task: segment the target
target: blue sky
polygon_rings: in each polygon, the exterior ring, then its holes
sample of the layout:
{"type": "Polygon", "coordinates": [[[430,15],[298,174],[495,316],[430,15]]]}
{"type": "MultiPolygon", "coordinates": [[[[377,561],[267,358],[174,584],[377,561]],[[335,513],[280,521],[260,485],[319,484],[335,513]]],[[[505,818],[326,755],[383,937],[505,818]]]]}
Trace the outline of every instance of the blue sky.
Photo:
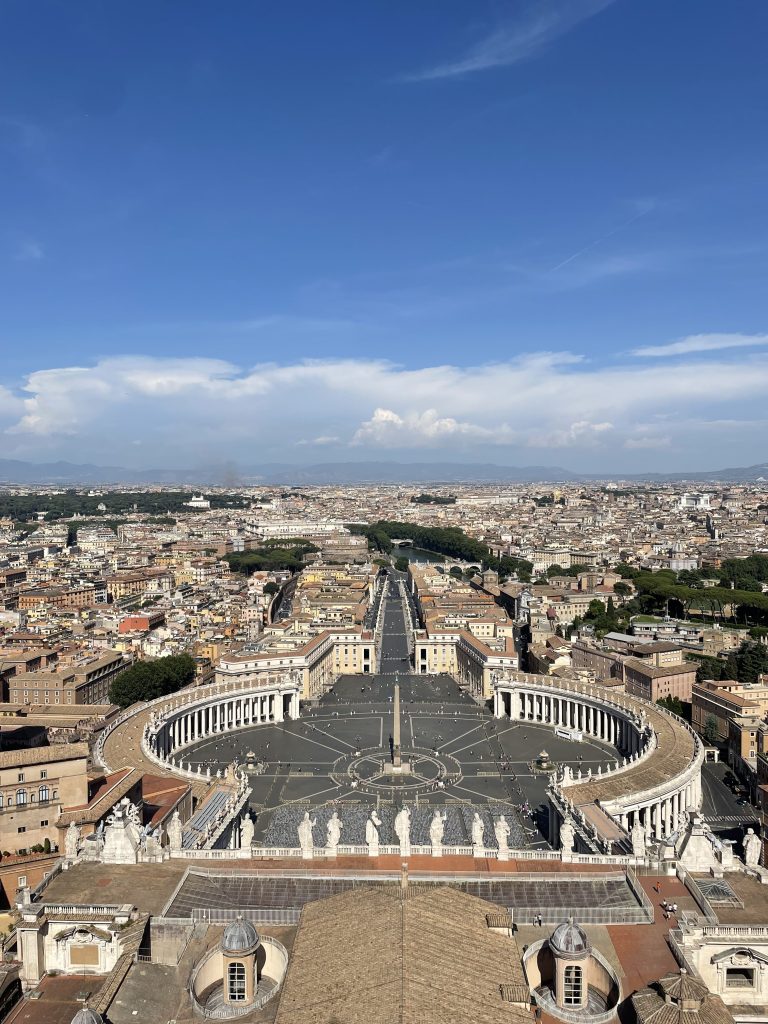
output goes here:
{"type": "Polygon", "coordinates": [[[0,456],[187,467],[224,457],[241,462],[391,459],[561,465],[578,470],[704,469],[766,460],[768,369],[768,77],[764,57],[768,7],[762,0],[422,0],[295,2],[168,0],[119,4],[7,0],[0,7],[0,456]]]}

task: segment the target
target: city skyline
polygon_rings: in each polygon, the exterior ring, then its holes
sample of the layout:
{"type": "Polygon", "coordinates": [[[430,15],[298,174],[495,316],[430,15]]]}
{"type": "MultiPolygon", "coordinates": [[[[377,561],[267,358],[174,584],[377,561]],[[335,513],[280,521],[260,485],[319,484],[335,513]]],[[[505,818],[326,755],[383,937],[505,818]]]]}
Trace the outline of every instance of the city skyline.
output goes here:
{"type": "Polygon", "coordinates": [[[35,462],[63,460],[141,468],[193,468],[228,459],[243,465],[268,462],[415,461],[560,466],[577,473],[704,471],[765,461],[768,330],[762,298],[766,270],[764,174],[768,149],[760,124],[767,94],[760,47],[768,17],[755,1],[731,19],[712,0],[674,5],[608,0],[451,4],[432,10],[395,2],[385,13],[342,3],[329,10],[302,3],[290,12],[234,3],[225,19],[204,6],[105,10],[94,4],[8,4],[1,48],[4,88],[0,109],[0,149],[5,182],[0,250],[4,363],[0,379],[2,456],[35,462]],[[37,45],[31,57],[19,43],[32,33],[37,45]]]}

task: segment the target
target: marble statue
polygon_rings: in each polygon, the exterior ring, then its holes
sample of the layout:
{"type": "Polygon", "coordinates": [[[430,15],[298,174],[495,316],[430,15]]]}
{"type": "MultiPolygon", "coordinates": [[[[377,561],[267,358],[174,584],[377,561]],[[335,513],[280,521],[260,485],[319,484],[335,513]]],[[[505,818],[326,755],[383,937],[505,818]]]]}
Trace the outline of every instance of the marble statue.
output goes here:
{"type": "Polygon", "coordinates": [[[752,828],[748,828],[742,844],[743,846],[744,860],[747,867],[754,868],[758,866],[761,850],[761,841],[752,828]]]}
{"type": "Polygon", "coordinates": [[[317,819],[310,819],[309,812],[305,812],[304,816],[297,829],[299,841],[303,857],[311,857],[314,846],[313,829],[317,823],[317,819]]]}
{"type": "Polygon", "coordinates": [[[162,842],[163,830],[160,824],[152,831],[147,833],[145,844],[145,851],[148,856],[157,857],[162,856],[162,842]]]}
{"type": "Polygon", "coordinates": [[[253,842],[255,827],[250,814],[246,813],[242,820],[240,832],[241,848],[250,849],[253,842]]]}
{"type": "Polygon", "coordinates": [[[573,823],[569,816],[563,822],[560,828],[560,843],[562,854],[569,854],[573,851],[575,839],[575,831],[573,823]]]}
{"type": "Polygon", "coordinates": [[[327,824],[327,840],[326,844],[327,848],[335,850],[338,847],[341,835],[341,831],[343,827],[343,823],[339,818],[337,812],[334,810],[327,824]]]}
{"type": "Polygon", "coordinates": [[[401,857],[406,857],[410,856],[410,840],[411,814],[407,807],[403,806],[396,816],[394,823],[394,830],[399,840],[401,857]]]}
{"type": "Polygon", "coordinates": [[[633,856],[640,858],[644,858],[646,854],[646,844],[647,838],[645,829],[640,821],[639,816],[635,814],[635,819],[630,832],[633,856]]]}
{"type": "Polygon", "coordinates": [[[379,830],[382,824],[381,820],[374,809],[366,821],[365,836],[365,840],[371,856],[378,856],[379,849],[380,835],[379,830]]]}
{"type": "Polygon", "coordinates": [[[506,820],[503,814],[494,822],[494,832],[499,852],[504,853],[508,853],[508,838],[511,832],[510,826],[506,820]]]}
{"type": "Polygon", "coordinates": [[[474,848],[482,849],[484,845],[483,840],[484,830],[485,826],[478,812],[475,812],[471,826],[471,832],[472,844],[474,848]]]}
{"type": "Polygon", "coordinates": [[[182,848],[182,834],[183,830],[178,809],[176,808],[167,829],[170,851],[180,851],[182,848]]]}
{"type": "Polygon", "coordinates": [[[445,828],[445,823],[447,819],[447,814],[437,809],[435,809],[429,830],[430,840],[434,853],[435,848],[441,849],[443,844],[443,840],[445,828]]]}
{"type": "Polygon", "coordinates": [[[80,835],[80,831],[73,821],[71,822],[65,834],[65,857],[69,859],[77,858],[80,835]]]}

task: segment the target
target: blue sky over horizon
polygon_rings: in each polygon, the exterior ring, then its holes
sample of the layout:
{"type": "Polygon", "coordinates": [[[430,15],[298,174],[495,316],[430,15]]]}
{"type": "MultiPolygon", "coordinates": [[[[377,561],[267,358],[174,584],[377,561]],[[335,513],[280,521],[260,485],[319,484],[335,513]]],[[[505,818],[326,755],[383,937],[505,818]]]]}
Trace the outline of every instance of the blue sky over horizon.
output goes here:
{"type": "Polygon", "coordinates": [[[768,285],[768,73],[764,58],[768,8],[761,0],[675,0],[395,0],[389,3],[171,0],[125,4],[6,0],[0,6],[0,455],[175,467],[233,458],[239,462],[389,459],[559,465],[583,471],[703,469],[768,461],[768,285]]]}

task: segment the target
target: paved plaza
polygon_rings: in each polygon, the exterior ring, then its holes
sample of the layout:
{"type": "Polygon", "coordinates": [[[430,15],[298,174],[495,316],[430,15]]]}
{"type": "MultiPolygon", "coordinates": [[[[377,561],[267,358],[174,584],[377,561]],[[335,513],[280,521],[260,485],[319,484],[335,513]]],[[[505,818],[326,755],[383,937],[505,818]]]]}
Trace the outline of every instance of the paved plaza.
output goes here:
{"type": "MultiPolygon", "coordinates": [[[[574,742],[560,738],[547,726],[494,719],[488,709],[478,707],[450,677],[404,675],[344,676],[314,709],[304,709],[299,721],[259,726],[203,741],[189,752],[189,762],[216,770],[236,759],[255,768],[249,771],[257,841],[278,845],[297,845],[295,829],[275,831],[286,815],[278,810],[336,803],[349,806],[350,829],[341,842],[362,842],[356,809],[363,808],[363,822],[369,808],[378,806],[380,811],[405,804],[422,809],[460,803],[516,807],[521,841],[531,848],[546,846],[546,789],[549,776],[532,770],[531,765],[544,747],[555,762],[585,769],[614,764],[616,749],[592,740],[574,742]],[[400,687],[403,758],[410,758],[414,773],[397,777],[382,775],[380,766],[388,760],[393,729],[392,696],[396,679],[400,687]]],[[[466,830],[450,841],[467,843],[466,830]]]]}
{"type": "Polygon", "coordinates": [[[249,771],[257,843],[267,846],[298,846],[296,825],[309,806],[318,820],[316,840],[324,844],[325,821],[336,807],[344,824],[342,844],[363,844],[366,817],[375,806],[384,822],[382,842],[394,842],[391,818],[404,803],[413,811],[413,843],[427,843],[429,820],[436,805],[447,810],[445,844],[468,845],[474,804],[485,822],[485,845],[494,846],[492,817],[504,813],[512,830],[508,841],[512,848],[546,848],[548,817],[546,794],[549,775],[535,770],[535,759],[544,748],[555,763],[583,769],[613,766],[617,755],[615,748],[592,739],[576,742],[560,738],[548,726],[494,719],[488,706],[478,706],[449,675],[416,675],[411,672],[405,615],[414,616],[410,598],[404,604],[400,576],[391,572],[382,598],[383,628],[379,674],[342,676],[317,704],[303,704],[300,720],[255,726],[207,739],[192,748],[183,760],[214,772],[237,759],[249,771]],[[400,691],[401,752],[411,771],[401,774],[388,773],[394,734],[393,696],[396,684],[400,691]]]}

